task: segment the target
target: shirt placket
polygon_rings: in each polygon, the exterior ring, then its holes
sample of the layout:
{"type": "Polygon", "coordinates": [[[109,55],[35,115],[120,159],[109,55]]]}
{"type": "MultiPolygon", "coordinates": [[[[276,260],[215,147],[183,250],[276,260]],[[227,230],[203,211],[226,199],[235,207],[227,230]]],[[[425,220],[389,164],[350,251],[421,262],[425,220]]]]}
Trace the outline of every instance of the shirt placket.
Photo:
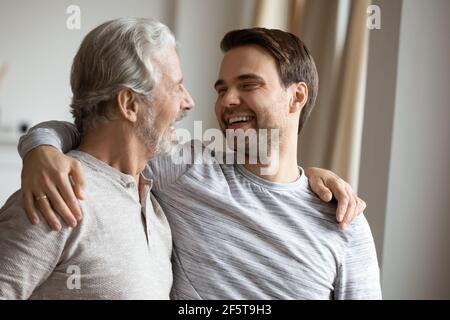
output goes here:
{"type": "Polygon", "coordinates": [[[148,207],[151,203],[149,204],[149,198],[150,192],[152,185],[152,180],[143,179],[141,175],[141,191],[140,189],[141,194],[140,195],[141,213],[143,217],[145,230],[147,239],[148,246],[150,249],[151,245],[150,238],[151,237],[150,222],[150,217],[147,215],[149,214],[148,207]]]}

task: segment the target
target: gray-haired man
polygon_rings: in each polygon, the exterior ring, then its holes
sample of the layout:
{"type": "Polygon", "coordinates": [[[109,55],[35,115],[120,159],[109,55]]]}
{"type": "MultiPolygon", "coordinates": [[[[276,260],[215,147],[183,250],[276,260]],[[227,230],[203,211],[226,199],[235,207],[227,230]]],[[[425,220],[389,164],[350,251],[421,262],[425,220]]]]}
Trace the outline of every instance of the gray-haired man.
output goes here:
{"type": "MultiPolygon", "coordinates": [[[[77,160],[89,181],[81,207],[85,217],[76,229],[66,229],[55,233],[45,224],[29,227],[24,208],[31,199],[20,190],[10,197],[0,212],[0,299],[168,299],[172,284],[171,254],[172,250],[171,232],[166,217],[150,192],[152,185],[147,164],[148,160],[171,149],[173,130],[170,125],[193,106],[193,101],[183,86],[181,69],[175,47],[175,40],[168,28],[159,22],[145,19],[118,19],[101,25],[90,32],[84,39],[74,60],[71,77],[73,96],[72,111],[82,135],[80,147],[67,155],[77,160]]],[[[50,206],[45,194],[35,198],[43,206],[50,206]]]]}

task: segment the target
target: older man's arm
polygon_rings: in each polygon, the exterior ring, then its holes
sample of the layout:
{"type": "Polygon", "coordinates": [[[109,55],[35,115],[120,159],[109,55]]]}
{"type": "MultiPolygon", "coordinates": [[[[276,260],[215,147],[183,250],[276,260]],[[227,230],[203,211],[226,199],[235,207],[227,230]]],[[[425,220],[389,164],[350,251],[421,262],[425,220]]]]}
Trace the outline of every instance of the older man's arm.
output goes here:
{"type": "Polygon", "coordinates": [[[48,278],[55,268],[59,261],[67,240],[70,230],[66,229],[61,232],[54,232],[45,224],[34,226],[30,225],[26,220],[26,215],[23,208],[22,195],[21,191],[18,191],[10,197],[6,203],[0,210],[0,299],[27,299],[32,295],[33,291],[37,288],[48,278]]]}

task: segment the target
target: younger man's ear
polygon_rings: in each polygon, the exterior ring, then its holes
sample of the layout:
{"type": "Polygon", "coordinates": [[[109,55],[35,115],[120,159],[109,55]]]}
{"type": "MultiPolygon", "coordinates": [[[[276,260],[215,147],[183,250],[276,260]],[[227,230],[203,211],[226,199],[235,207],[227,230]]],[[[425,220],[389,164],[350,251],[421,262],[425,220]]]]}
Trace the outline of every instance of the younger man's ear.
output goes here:
{"type": "Polygon", "coordinates": [[[138,104],[138,100],[135,94],[131,90],[127,89],[123,89],[118,92],[116,97],[117,107],[118,112],[120,116],[133,123],[137,121],[138,117],[138,111],[139,107],[138,104]]]}
{"type": "Polygon", "coordinates": [[[290,108],[290,113],[295,113],[302,110],[302,109],[306,103],[308,98],[308,88],[305,82],[300,82],[292,85],[293,94],[292,101],[290,108]]]}

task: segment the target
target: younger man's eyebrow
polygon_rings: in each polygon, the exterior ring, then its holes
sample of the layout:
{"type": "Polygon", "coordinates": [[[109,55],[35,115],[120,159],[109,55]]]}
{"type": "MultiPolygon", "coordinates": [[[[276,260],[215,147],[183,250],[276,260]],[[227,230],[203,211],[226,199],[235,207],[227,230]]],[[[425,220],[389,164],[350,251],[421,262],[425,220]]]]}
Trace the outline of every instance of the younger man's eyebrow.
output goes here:
{"type": "Polygon", "coordinates": [[[214,87],[216,90],[217,88],[217,87],[225,84],[225,82],[223,80],[219,79],[215,82],[214,87]]]}
{"type": "Polygon", "coordinates": [[[260,82],[264,82],[264,79],[261,77],[255,74],[251,73],[247,74],[244,74],[237,77],[237,79],[242,81],[245,80],[254,80],[260,82]]]}

